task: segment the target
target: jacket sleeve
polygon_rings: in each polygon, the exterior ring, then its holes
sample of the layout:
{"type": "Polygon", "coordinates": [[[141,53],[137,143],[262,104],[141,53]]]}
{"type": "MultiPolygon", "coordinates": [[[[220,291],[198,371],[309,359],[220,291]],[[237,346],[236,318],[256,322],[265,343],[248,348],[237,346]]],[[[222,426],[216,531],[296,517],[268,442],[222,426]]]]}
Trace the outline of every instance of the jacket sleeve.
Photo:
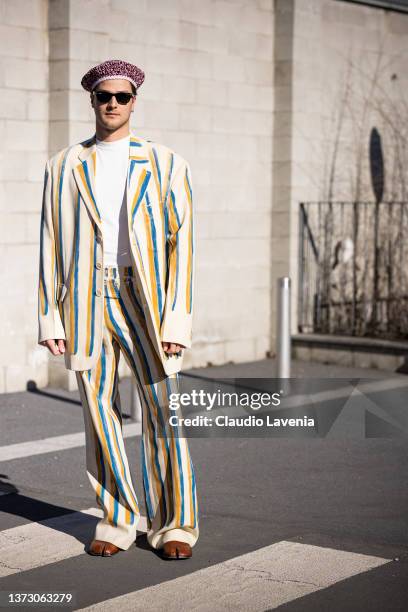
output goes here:
{"type": "Polygon", "coordinates": [[[56,263],[56,250],[53,220],[53,196],[52,177],[49,160],[47,161],[45,169],[40,227],[40,242],[38,288],[38,343],[48,339],[64,339],[66,338],[58,307],[57,297],[56,263]]]}
{"type": "Polygon", "coordinates": [[[165,342],[174,342],[190,349],[192,342],[193,294],[194,290],[195,262],[194,245],[195,241],[193,215],[193,204],[191,170],[188,163],[184,160],[176,171],[171,184],[167,206],[168,222],[168,279],[164,312],[161,327],[161,340],[165,342]]]}

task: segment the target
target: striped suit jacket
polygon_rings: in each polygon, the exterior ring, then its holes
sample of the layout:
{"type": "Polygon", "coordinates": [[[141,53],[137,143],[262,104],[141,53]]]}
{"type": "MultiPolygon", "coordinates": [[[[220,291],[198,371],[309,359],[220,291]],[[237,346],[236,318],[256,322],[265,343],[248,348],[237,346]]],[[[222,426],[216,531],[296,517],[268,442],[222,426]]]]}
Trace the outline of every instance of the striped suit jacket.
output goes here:
{"type": "MultiPolygon", "coordinates": [[[[102,224],[95,193],[96,151],[96,133],[90,139],[61,150],[47,161],[45,169],[40,230],[40,244],[38,298],[38,342],[48,339],[66,339],[65,364],[68,370],[85,370],[93,367],[99,355],[102,343],[104,287],[104,270],[102,224]]],[[[162,350],[162,341],[175,342],[191,348],[192,330],[194,267],[194,231],[191,169],[185,159],[166,146],[138,137],[131,130],[128,171],[126,185],[127,212],[132,264],[137,271],[135,275],[150,336],[167,374],[178,372],[182,366],[184,351],[177,355],[169,355],[162,350]]]]}

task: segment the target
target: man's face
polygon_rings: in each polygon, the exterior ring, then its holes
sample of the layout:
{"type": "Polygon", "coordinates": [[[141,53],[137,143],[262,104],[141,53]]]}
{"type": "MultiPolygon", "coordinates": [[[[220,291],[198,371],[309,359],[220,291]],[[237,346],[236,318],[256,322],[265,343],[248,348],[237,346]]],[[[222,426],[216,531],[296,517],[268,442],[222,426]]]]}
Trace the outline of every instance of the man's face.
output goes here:
{"type": "MultiPolygon", "coordinates": [[[[102,102],[97,99],[95,93],[91,92],[91,104],[94,109],[97,124],[110,131],[114,131],[120,128],[128,122],[137,98],[130,99],[128,103],[124,105],[118,103],[115,97],[111,97],[110,102],[102,102]]],[[[125,92],[132,94],[132,90],[131,83],[125,79],[108,79],[99,83],[96,87],[94,91],[102,91],[114,93],[125,92]]]]}

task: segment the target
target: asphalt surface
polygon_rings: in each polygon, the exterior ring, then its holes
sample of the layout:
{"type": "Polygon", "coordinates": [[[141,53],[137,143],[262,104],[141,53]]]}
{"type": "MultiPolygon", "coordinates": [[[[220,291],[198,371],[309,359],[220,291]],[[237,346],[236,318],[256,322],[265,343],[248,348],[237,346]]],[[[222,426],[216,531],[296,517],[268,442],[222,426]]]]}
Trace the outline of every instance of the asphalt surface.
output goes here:
{"type": "MultiPolygon", "coordinates": [[[[166,585],[177,579],[284,541],[304,545],[304,550],[329,550],[385,559],[386,563],[344,578],[341,574],[324,589],[319,579],[322,566],[317,565],[315,581],[309,580],[309,593],[293,592],[288,601],[250,607],[244,591],[234,594],[234,606],[226,598],[218,609],[331,610],[387,611],[408,610],[408,449],[406,436],[371,438],[353,437],[354,413],[350,406],[343,430],[339,428],[336,435],[320,438],[259,437],[255,438],[192,437],[189,442],[196,473],[200,523],[200,536],[190,560],[172,563],[164,560],[148,546],[144,532],[139,533],[135,546],[111,559],[91,557],[83,552],[29,569],[8,567],[1,550],[15,541],[31,559],[38,554],[30,541],[18,540],[16,527],[35,526],[54,517],[67,517],[97,505],[85,471],[85,447],[81,446],[2,461],[2,450],[10,446],[83,431],[83,417],[78,393],[49,388],[0,396],[0,492],[0,569],[9,575],[0,574],[0,593],[49,590],[75,593],[75,606],[63,609],[79,609],[97,604],[94,609],[102,609],[102,602],[155,586],[166,585]]],[[[397,392],[387,390],[382,403],[398,407],[397,416],[405,409],[408,377],[387,372],[294,362],[291,376],[301,379],[359,379],[386,380],[397,392]]],[[[260,362],[190,370],[184,373],[186,379],[214,381],[227,378],[267,378],[275,375],[273,359],[260,362]]],[[[139,435],[125,440],[134,483],[144,517],[139,435]]],[[[120,383],[124,423],[129,423],[130,381],[126,379],[120,383]]],[[[90,516],[78,541],[84,546],[91,537],[96,518],[90,516]]],[[[207,609],[204,601],[180,602],[180,609],[207,609]]],[[[290,560],[286,581],[295,589],[297,581],[290,577],[290,560]]],[[[37,547],[47,547],[47,538],[34,540],[37,547]]],[[[52,529],[64,531],[63,519],[52,529]]]]}

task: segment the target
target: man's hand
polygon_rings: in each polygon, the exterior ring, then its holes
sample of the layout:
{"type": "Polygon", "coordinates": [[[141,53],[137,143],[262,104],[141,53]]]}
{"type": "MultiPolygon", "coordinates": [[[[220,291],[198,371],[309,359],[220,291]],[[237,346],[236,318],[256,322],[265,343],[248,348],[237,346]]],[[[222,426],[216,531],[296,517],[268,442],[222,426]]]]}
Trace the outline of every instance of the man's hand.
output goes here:
{"type": "Polygon", "coordinates": [[[163,349],[165,352],[170,354],[179,353],[185,346],[180,344],[167,342],[162,342],[163,349]]]}
{"type": "Polygon", "coordinates": [[[39,343],[39,344],[48,348],[50,352],[54,355],[59,355],[65,353],[65,340],[61,339],[55,339],[57,340],[49,339],[39,343]]]}

